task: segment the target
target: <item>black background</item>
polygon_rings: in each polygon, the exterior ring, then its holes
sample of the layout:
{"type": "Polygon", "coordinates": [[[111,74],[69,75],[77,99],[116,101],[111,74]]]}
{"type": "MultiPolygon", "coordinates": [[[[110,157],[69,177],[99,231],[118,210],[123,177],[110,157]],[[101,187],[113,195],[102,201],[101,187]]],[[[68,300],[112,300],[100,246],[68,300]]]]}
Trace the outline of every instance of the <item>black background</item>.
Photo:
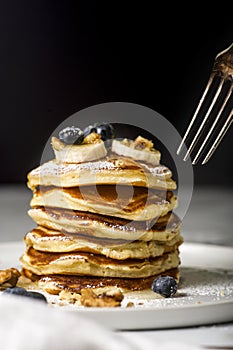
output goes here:
{"type": "MultiPolygon", "coordinates": [[[[204,13],[202,7],[188,3],[184,6],[166,3],[155,6],[156,2],[113,2],[30,1],[14,1],[0,2],[0,95],[1,135],[0,140],[1,160],[0,183],[25,183],[27,172],[39,164],[44,146],[54,129],[65,119],[75,112],[95,104],[114,101],[137,103],[152,108],[171,121],[178,131],[183,134],[209,77],[216,54],[225,49],[233,42],[233,23],[230,10],[216,8],[204,13]]],[[[194,174],[196,184],[232,185],[232,129],[225,137],[215,155],[206,166],[196,166],[194,174]]]]}

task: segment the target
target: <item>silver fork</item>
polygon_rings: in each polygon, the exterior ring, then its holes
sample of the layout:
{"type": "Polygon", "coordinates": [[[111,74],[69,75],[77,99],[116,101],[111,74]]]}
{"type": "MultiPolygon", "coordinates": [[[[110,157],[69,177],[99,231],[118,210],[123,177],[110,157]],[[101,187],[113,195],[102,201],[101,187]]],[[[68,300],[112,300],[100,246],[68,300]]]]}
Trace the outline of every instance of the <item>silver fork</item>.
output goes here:
{"type": "Polygon", "coordinates": [[[230,127],[233,120],[233,108],[231,109],[229,114],[224,118],[226,119],[218,134],[209,149],[206,147],[218,126],[217,124],[220,120],[220,118],[224,113],[229,103],[233,88],[233,43],[227,49],[219,53],[215,58],[213,67],[206,87],[188,127],[177,150],[177,155],[180,154],[187,140],[191,135],[195,126],[195,121],[197,122],[200,117],[202,121],[191,142],[187,149],[183,159],[185,162],[189,157],[193,158],[192,164],[197,164],[206,149],[207,152],[201,164],[207,163],[212,156],[230,127]],[[217,113],[211,126],[207,134],[204,138],[199,147],[197,153],[193,157],[194,150],[198,146],[198,142],[203,134],[207,126],[214,111],[214,109],[217,109],[216,113],[217,113]],[[215,93],[204,116],[201,116],[201,109],[207,101],[208,94],[214,89],[215,93]],[[219,108],[217,104],[220,100],[221,104],[219,108]],[[219,98],[223,98],[222,103],[219,98]],[[215,89],[214,85],[218,87],[215,89]]]}

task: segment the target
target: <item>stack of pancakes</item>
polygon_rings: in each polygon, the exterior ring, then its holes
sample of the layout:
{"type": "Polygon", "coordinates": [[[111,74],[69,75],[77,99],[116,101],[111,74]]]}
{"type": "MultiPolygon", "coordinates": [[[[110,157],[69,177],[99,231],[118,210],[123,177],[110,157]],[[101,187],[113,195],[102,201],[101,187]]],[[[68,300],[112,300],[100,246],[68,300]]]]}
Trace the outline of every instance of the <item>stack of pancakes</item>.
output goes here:
{"type": "Polygon", "coordinates": [[[183,241],[180,231],[181,221],[174,212],[177,205],[177,197],[174,193],[177,187],[170,170],[165,166],[160,164],[154,165],[128,157],[120,155],[108,150],[104,158],[76,163],[69,163],[64,160],[53,159],[32,170],[28,175],[28,186],[33,193],[28,213],[35,222],[37,226],[25,235],[24,240],[26,247],[25,253],[20,259],[22,266],[22,273],[36,283],[46,291],[52,294],[58,294],[62,291],[80,292],[84,288],[105,288],[116,286],[123,291],[130,290],[141,290],[150,288],[153,280],[159,275],[170,275],[179,280],[179,247],[183,241]]]}

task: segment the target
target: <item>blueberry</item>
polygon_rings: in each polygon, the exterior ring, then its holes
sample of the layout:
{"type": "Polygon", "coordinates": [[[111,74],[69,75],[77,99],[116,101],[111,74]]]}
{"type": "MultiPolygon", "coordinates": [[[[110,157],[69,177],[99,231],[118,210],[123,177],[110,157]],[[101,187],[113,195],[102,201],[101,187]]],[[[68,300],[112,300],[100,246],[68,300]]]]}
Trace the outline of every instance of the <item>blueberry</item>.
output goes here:
{"type": "Polygon", "coordinates": [[[95,125],[90,125],[88,126],[83,130],[84,136],[85,137],[92,133],[93,132],[97,133],[97,131],[96,127],[93,126],[95,125]]]}
{"type": "Polygon", "coordinates": [[[67,127],[61,130],[58,135],[60,140],[65,143],[69,145],[74,144],[79,145],[77,144],[81,144],[84,138],[84,135],[82,130],[76,127],[72,126],[71,127],[67,127]]]}
{"type": "Polygon", "coordinates": [[[27,292],[27,290],[23,288],[19,287],[15,287],[11,288],[10,287],[6,289],[5,289],[3,293],[3,294],[7,294],[18,295],[25,296],[27,292]]]}
{"type": "Polygon", "coordinates": [[[34,291],[28,291],[26,294],[26,296],[31,298],[43,301],[47,303],[47,301],[46,297],[42,294],[38,292],[34,291]]]}
{"type": "Polygon", "coordinates": [[[46,297],[42,294],[38,292],[34,291],[27,291],[26,289],[19,287],[14,287],[12,288],[8,288],[4,290],[3,294],[6,294],[17,295],[32,298],[37,299],[43,301],[47,303],[47,301],[46,297]]]}
{"type": "Polygon", "coordinates": [[[90,125],[85,128],[84,131],[83,130],[85,136],[89,135],[90,133],[95,132],[100,135],[102,140],[105,141],[109,139],[113,139],[115,135],[115,131],[113,126],[110,124],[102,122],[103,123],[95,123],[94,125],[90,125]]]}
{"type": "Polygon", "coordinates": [[[160,276],[152,282],[152,284],[151,289],[155,292],[167,298],[173,296],[176,292],[178,287],[177,284],[176,280],[173,277],[169,276],[160,276]]]}

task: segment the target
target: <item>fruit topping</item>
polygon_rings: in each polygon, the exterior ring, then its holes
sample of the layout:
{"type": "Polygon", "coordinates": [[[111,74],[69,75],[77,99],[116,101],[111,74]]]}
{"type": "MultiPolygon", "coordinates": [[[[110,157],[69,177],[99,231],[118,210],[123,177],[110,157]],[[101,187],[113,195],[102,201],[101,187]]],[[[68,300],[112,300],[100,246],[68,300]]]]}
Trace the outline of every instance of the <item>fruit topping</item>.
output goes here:
{"type": "Polygon", "coordinates": [[[47,301],[46,297],[42,294],[38,292],[34,291],[28,291],[24,288],[20,287],[16,287],[12,288],[8,288],[4,290],[3,294],[6,294],[15,295],[27,297],[35,299],[40,300],[47,303],[47,301]]]}
{"type": "Polygon", "coordinates": [[[66,144],[70,145],[73,144],[74,144],[78,145],[82,143],[84,139],[84,134],[82,130],[74,126],[70,126],[72,127],[67,127],[63,129],[59,132],[59,139],[66,144]]]}
{"type": "Polygon", "coordinates": [[[153,142],[141,136],[139,136],[134,140],[126,139],[126,138],[121,141],[114,139],[112,143],[112,152],[123,156],[132,158],[136,160],[145,162],[151,164],[155,166],[159,164],[160,162],[161,155],[159,151],[155,149],[154,148],[153,142]]]}
{"type": "Polygon", "coordinates": [[[51,143],[54,151],[56,160],[60,162],[71,163],[78,163],[90,161],[95,160],[102,158],[106,156],[107,152],[105,145],[103,141],[98,134],[92,133],[84,138],[82,144],[78,145],[69,145],[65,144],[56,137],[52,137],[51,143]]]}
{"type": "Polygon", "coordinates": [[[88,126],[84,128],[83,132],[84,134],[84,138],[93,133],[97,133],[97,129],[93,126],[95,125],[88,125],[88,126]]]}
{"type": "Polygon", "coordinates": [[[95,123],[94,125],[90,125],[85,128],[83,132],[85,137],[94,132],[100,135],[102,140],[105,141],[109,139],[113,139],[115,135],[115,131],[113,126],[110,124],[102,122],[103,123],[95,123]]]}
{"type": "Polygon", "coordinates": [[[175,279],[173,277],[169,276],[160,276],[152,282],[152,284],[151,288],[154,292],[159,294],[165,297],[165,298],[170,297],[172,297],[177,291],[177,283],[175,279]]]}

